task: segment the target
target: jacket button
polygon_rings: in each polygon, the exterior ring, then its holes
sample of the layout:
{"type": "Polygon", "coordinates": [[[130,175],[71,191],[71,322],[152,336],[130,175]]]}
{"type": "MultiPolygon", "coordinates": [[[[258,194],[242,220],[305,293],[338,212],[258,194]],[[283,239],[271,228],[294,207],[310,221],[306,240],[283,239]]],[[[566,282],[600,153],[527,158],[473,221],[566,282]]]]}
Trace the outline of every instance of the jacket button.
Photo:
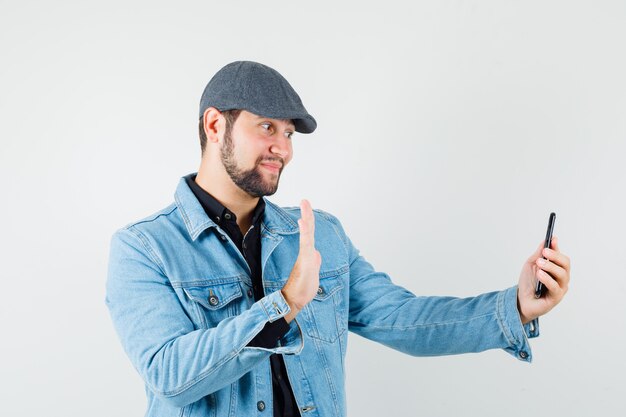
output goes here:
{"type": "Polygon", "coordinates": [[[323,288],[322,287],[318,287],[317,292],[318,295],[322,295],[324,292],[323,288]]]}
{"type": "Polygon", "coordinates": [[[223,241],[226,241],[227,239],[228,238],[224,235],[220,235],[220,239],[223,241]]]}
{"type": "Polygon", "coordinates": [[[224,214],[224,218],[227,220],[230,220],[231,219],[231,215],[229,213],[225,213],[227,214],[224,214]]]}
{"type": "Polygon", "coordinates": [[[215,306],[219,303],[219,299],[214,295],[210,295],[208,299],[210,305],[215,306]]]}
{"type": "Polygon", "coordinates": [[[263,401],[259,401],[258,403],[257,401],[257,409],[260,411],[264,411],[265,409],[265,403],[263,401]]]}
{"type": "Polygon", "coordinates": [[[253,295],[253,293],[251,289],[248,289],[247,292],[248,297],[252,297],[253,295]]]}
{"type": "Polygon", "coordinates": [[[519,353],[519,357],[522,359],[526,359],[528,357],[528,353],[525,351],[520,351],[519,353]]]}

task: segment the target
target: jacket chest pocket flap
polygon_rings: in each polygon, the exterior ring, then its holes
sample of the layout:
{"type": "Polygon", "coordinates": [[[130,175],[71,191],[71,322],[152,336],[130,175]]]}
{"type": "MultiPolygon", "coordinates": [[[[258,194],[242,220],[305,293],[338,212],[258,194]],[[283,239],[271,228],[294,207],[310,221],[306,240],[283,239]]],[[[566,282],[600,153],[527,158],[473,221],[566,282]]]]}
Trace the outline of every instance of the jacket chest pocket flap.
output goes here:
{"type": "Polygon", "coordinates": [[[240,282],[220,284],[213,284],[201,286],[192,286],[183,288],[184,292],[195,304],[197,308],[198,317],[202,326],[208,328],[215,327],[221,321],[226,318],[240,313],[238,304],[235,300],[240,299],[243,294],[240,282]]]}

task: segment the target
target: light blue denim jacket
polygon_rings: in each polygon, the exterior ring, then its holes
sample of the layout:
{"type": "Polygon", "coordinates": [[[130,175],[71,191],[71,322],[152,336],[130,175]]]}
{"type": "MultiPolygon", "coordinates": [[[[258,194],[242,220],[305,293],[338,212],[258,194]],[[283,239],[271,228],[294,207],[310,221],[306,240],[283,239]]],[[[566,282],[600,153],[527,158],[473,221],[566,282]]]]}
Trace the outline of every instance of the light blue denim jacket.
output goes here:
{"type": "Polygon", "coordinates": [[[291,311],[280,291],[288,278],[299,252],[298,207],[280,208],[267,200],[261,231],[264,297],[256,303],[252,297],[250,272],[245,260],[227,234],[209,218],[182,178],[175,193],[175,202],[158,213],[118,230],[112,238],[107,285],[106,303],[125,351],[145,383],[148,402],[147,416],[161,417],[178,416],[224,417],[229,416],[272,416],[272,384],[269,357],[271,353],[283,354],[293,392],[303,417],[346,416],[344,379],[348,331],[414,356],[447,355],[501,348],[522,360],[530,361],[532,357],[527,337],[538,336],[538,322],[522,327],[517,308],[517,287],[467,298],[417,296],[392,282],[387,274],[377,271],[359,254],[335,216],[321,210],[314,210],[316,247],[322,257],[318,295],[290,323],[290,329],[274,349],[246,346],[268,321],[275,321],[291,311]]]}

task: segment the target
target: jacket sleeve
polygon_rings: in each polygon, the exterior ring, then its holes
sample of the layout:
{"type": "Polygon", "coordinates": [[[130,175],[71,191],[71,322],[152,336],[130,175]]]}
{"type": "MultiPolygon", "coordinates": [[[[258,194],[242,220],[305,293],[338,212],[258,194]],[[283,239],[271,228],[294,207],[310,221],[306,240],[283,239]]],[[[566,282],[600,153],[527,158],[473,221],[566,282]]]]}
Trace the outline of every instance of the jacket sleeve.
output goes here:
{"type": "Polygon", "coordinates": [[[280,347],[270,348],[247,346],[268,322],[275,322],[289,313],[290,309],[279,290],[269,294],[254,304],[240,315],[222,320],[216,327],[208,329],[195,329],[191,320],[186,314],[157,257],[139,232],[126,228],[114,233],[111,243],[105,302],[109,310],[114,326],[126,353],[149,389],[157,395],[179,407],[189,404],[236,381],[273,353],[298,354],[303,346],[302,335],[296,321],[292,321],[280,347]]]}
{"type": "Polygon", "coordinates": [[[331,216],[344,243],[349,258],[350,272],[349,316],[348,329],[362,336],[413,356],[427,356],[457,354],[483,351],[488,349],[501,348],[521,360],[530,362],[532,358],[528,337],[539,336],[538,319],[523,327],[517,307],[517,286],[468,298],[460,298],[444,296],[417,296],[400,286],[393,284],[388,275],[377,271],[368,263],[351,242],[337,218],[331,216]]]}

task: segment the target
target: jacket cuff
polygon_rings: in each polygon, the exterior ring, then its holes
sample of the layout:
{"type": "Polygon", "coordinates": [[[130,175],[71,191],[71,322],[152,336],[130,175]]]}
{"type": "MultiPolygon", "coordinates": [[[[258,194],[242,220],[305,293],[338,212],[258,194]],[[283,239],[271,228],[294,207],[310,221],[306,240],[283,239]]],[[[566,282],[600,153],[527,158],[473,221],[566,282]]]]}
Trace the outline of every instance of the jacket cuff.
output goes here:
{"type": "Polygon", "coordinates": [[[528,323],[524,325],[524,329],[527,337],[530,338],[538,337],[540,335],[539,326],[539,320],[540,319],[536,318],[535,319],[528,323]]]}
{"type": "Polygon", "coordinates": [[[265,311],[267,315],[269,322],[273,322],[287,315],[290,311],[290,307],[284,298],[281,291],[280,290],[273,292],[259,300],[265,311]]]}
{"type": "Polygon", "coordinates": [[[505,336],[509,343],[509,346],[504,348],[505,351],[523,361],[532,362],[532,353],[528,338],[538,336],[538,320],[536,319],[524,326],[522,325],[517,305],[517,299],[518,287],[514,286],[499,293],[497,298],[496,315],[505,336]]]}
{"type": "MultiPolygon", "coordinates": [[[[300,326],[295,319],[289,324],[285,323],[287,327],[285,335],[277,342],[275,347],[269,348],[258,346],[252,346],[248,345],[243,349],[252,349],[265,350],[273,353],[282,354],[299,354],[302,350],[304,346],[304,340],[300,326]]],[[[284,321],[284,316],[288,314],[291,310],[288,304],[284,298],[280,290],[278,290],[267,295],[258,301],[265,312],[269,323],[273,323],[280,320],[284,321]]]]}
{"type": "Polygon", "coordinates": [[[273,322],[267,322],[262,330],[249,342],[247,346],[271,348],[277,346],[277,341],[289,331],[290,327],[284,318],[281,318],[273,322]]]}

